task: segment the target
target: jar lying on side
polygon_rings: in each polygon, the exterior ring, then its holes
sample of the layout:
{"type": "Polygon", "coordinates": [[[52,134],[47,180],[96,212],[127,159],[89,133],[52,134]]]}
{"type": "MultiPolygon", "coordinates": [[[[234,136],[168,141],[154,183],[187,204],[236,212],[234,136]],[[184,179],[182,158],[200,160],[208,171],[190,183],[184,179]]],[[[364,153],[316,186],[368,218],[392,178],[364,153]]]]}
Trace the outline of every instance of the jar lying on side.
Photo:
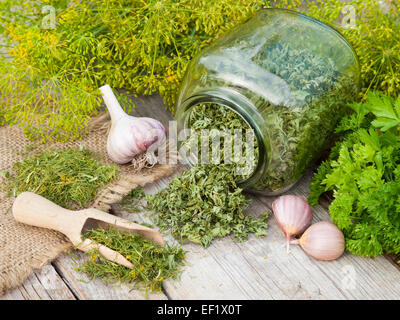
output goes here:
{"type": "MultiPolygon", "coordinates": [[[[358,60],[353,49],[340,33],[328,25],[302,14],[282,9],[263,9],[253,18],[232,31],[209,47],[192,60],[188,68],[177,100],[176,113],[178,132],[187,130],[190,125],[191,114],[204,105],[227,108],[238,114],[254,132],[258,148],[256,165],[251,174],[237,183],[244,188],[268,194],[279,194],[292,186],[332,141],[334,128],[344,112],[346,104],[358,98],[360,72],[358,60]]],[[[190,158],[183,156],[191,166],[195,164],[190,158]]]]}

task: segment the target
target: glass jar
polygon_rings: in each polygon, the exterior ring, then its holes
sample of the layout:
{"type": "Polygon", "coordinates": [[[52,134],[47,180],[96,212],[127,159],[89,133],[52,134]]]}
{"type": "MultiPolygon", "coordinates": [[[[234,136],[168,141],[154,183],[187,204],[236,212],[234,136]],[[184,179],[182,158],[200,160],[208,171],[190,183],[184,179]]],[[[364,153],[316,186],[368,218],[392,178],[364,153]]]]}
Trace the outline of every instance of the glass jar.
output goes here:
{"type": "MultiPolygon", "coordinates": [[[[188,130],[188,120],[194,107],[205,103],[228,108],[240,115],[254,131],[259,150],[257,164],[252,174],[244,180],[237,182],[241,187],[268,195],[281,193],[289,189],[332,142],[334,128],[344,113],[346,104],[357,99],[359,89],[360,73],[358,59],[353,49],[340,33],[331,27],[315,19],[293,11],[282,9],[262,9],[254,17],[233,30],[204,50],[192,60],[187,70],[177,100],[176,110],[177,132],[188,130]]],[[[184,156],[189,165],[195,165],[188,157],[184,156]]]]}

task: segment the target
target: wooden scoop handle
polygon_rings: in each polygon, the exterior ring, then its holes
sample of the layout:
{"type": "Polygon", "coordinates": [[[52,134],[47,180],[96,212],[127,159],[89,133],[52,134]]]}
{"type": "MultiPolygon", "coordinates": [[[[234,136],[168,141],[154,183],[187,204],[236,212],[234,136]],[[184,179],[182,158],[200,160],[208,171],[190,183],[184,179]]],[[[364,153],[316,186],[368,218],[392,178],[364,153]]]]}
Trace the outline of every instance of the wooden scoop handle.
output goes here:
{"type": "Polygon", "coordinates": [[[91,250],[95,250],[99,252],[103,257],[111,261],[115,262],[131,269],[133,269],[133,264],[124,257],[124,256],[117,252],[103,245],[99,244],[95,242],[90,239],[86,239],[80,243],[77,247],[78,249],[82,251],[87,252],[91,250]]]}
{"type": "Polygon", "coordinates": [[[78,211],[74,211],[62,208],[49,200],[41,196],[31,192],[23,192],[15,199],[12,209],[13,215],[16,221],[34,226],[56,230],[66,235],[74,245],[78,245],[81,241],[81,235],[82,229],[85,223],[89,218],[104,222],[115,227],[121,231],[138,233],[144,237],[164,246],[164,241],[160,233],[153,229],[137,224],[116,216],[91,208],[78,211]]]}
{"type": "Polygon", "coordinates": [[[76,212],[62,208],[49,200],[41,196],[31,192],[23,192],[15,199],[12,209],[13,215],[16,221],[34,226],[56,230],[66,235],[73,243],[77,239],[71,239],[75,235],[79,237],[79,227],[81,227],[84,222],[82,221],[83,217],[76,212]]]}
{"type": "Polygon", "coordinates": [[[97,243],[89,239],[82,240],[81,235],[82,228],[88,219],[93,219],[113,226],[122,231],[139,233],[146,238],[156,242],[163,246],[164,241],[160,233],[155,230],[106,213],[95,209],[86,209],[78,211],[67,210],[59,206],[47,199],[41,196],[31,192],[24,192],[19,195],[14,202],[12,209],[13,215],[16,221],[34,226],[56,230],[66,235],[77,248],[86,252],[95,249],[105,258],[125,266],[129,268],[133,268],[133,264],[120,254],[113,250],[103,245],[97,243]]]}

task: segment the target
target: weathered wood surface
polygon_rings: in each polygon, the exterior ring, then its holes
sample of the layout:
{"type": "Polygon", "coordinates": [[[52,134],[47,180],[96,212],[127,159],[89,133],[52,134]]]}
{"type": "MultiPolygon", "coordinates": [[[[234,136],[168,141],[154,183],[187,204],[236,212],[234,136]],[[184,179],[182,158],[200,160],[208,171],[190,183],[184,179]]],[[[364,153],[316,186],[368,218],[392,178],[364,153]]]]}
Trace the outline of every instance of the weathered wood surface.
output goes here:
{"type": "MultiPolygon", "coordinates": [[[[346,253],[338,260],[330,262],[321,262],[308,257],[298,246],[291,246],[291,254],[286,254],[284,238],[273,217],[269,217],[268,235],[264,238],[257,238],[251,235],[247,242],[237,243],[230,237],[215,241],[207,250],[196,244],[185,244],[187,265],[179,281],[164,281],[163,293],[150,295],[149,299],[335,299],[400,299],[400,273],[398,268],[383,256],[373,259],[364,258],[346,253]]],[[[126,287],[107,286],[100,280],[90,281],[83,275],[74,271],[74,259],[68,255],[63,255],[50,265],[35,273],[20,287],[6,293],[1,299],[145,299],[143,292],[131,291],[126,287]]],[[[147,98],[135,98],[136,108],[133,113],[139,116],[151,116],[159,119],[166,125],[171,116],[164,108],[159,97],[154,96],[147,98]]],[[[269,210],[274,197],[249,196],[254,200],[249,210],[257,215],[269,210]]],[[[307,196],[310,177],[308,172],[290,192],[303,197],[307,196]]],[[[329,220],[329,214],[324,206],[313,207],[314,221],[329,220]]],[[[171,178],[165,178],[145,188],[145,191],[153,193],[167,185],[171,178]]],[[[116,213],[128,218],[140,221],[147,218],[140,215],[121,213],[115,205],[116,213]]]]}
{"type": "MultiPolygon", "coordinates": [[[[338,260],[330,262],[317,261],[307,256],[300,247],[291,246],[290,254],[286,253],[284,236],[272,216],[269,221],[268,235],[264,238],[258,238],[251,236],[247,242],[237,243],[230,237],[220,240],[214,241],[210,247],[206,249],[194,244],[184,245],[184,249],[188,251],[187,256],[188,265],[185,269],[180,281],[166,281],[164,285],[165,291],[171,299],[400,299],[400,272],[391,262],[384,257],[379,257],[375,259],[368,259],[346,253],[338,260]]],[[[274,197],[249,196],[254,200],[248,211],[258,215],[270,209],[274,197]]],[[[308,174],[289,192],[303,197],[307,196],[310,174],[308,174]]],[[[322,220],[329,220],[329,215],[323,207],[317,206],[313,208],[314,222],[322,220]]],[[[145,192],[154,192],[158,189],[166,186],[170,177],[145,188],[145,192]]]]}
{"type": "Polygon", "coordinates": [[[56,271],[52,265],[46,265],[40,270],[36,271],[19,287],[13,290],[9,291],[8,290],[4,296],[0,297],[5,300],[75,300],[75,297],[61,277],[56,271]]]}
{"type": "MultiPolygon", "coordinates": [[[[134,290],[126,285],[111,284],[107,285],[100,279],[90,280],[85,274],[76,272],[74,269],[77,265],[77,261],[69,255],[65,254],[52,263],[55,268],[78,300],[84,300],[100,299],[117,300],[138,300],[151,299],[164,300],[168,298],[162,292],[158,293],[151,293],[147,295],[144,291],[134,290]]],[[[84,254],[80,252],[74,252],[74,254],[81,261],[86,258],[84,254]]]]}

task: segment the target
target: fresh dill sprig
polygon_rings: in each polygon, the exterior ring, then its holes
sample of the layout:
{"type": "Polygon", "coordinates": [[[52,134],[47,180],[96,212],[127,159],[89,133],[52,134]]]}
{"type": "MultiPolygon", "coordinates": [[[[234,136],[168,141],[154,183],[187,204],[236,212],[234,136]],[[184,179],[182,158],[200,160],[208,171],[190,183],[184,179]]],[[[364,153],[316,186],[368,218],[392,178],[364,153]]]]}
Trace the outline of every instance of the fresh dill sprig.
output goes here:
{"type": "Polygon", "coordinates": [[[115,88],[124,88],[135,94],[149,95],[158,91],[172,112],[176,94],[187,65],[193,56],[225,31],[247,19],[258,9],[269,4],[259,0],[177,1],[173,0],[157,1],[130,0],[126,1],[98,0],[70,1],[62,0],[50,1],[56,12],[55,28],[44,29],[42,25],[46,15],[41,13],[43,7],[48,1],[5,0],[0,2],[0,32],[5,45],[0,63],[0,93],[2,97],[0,107],[0,124],[21,123],[30,139],[65,141],[81,137],[87,129],[87,121],[100,110],[101,100],[97,88],[106,83],[115,88]]]}

